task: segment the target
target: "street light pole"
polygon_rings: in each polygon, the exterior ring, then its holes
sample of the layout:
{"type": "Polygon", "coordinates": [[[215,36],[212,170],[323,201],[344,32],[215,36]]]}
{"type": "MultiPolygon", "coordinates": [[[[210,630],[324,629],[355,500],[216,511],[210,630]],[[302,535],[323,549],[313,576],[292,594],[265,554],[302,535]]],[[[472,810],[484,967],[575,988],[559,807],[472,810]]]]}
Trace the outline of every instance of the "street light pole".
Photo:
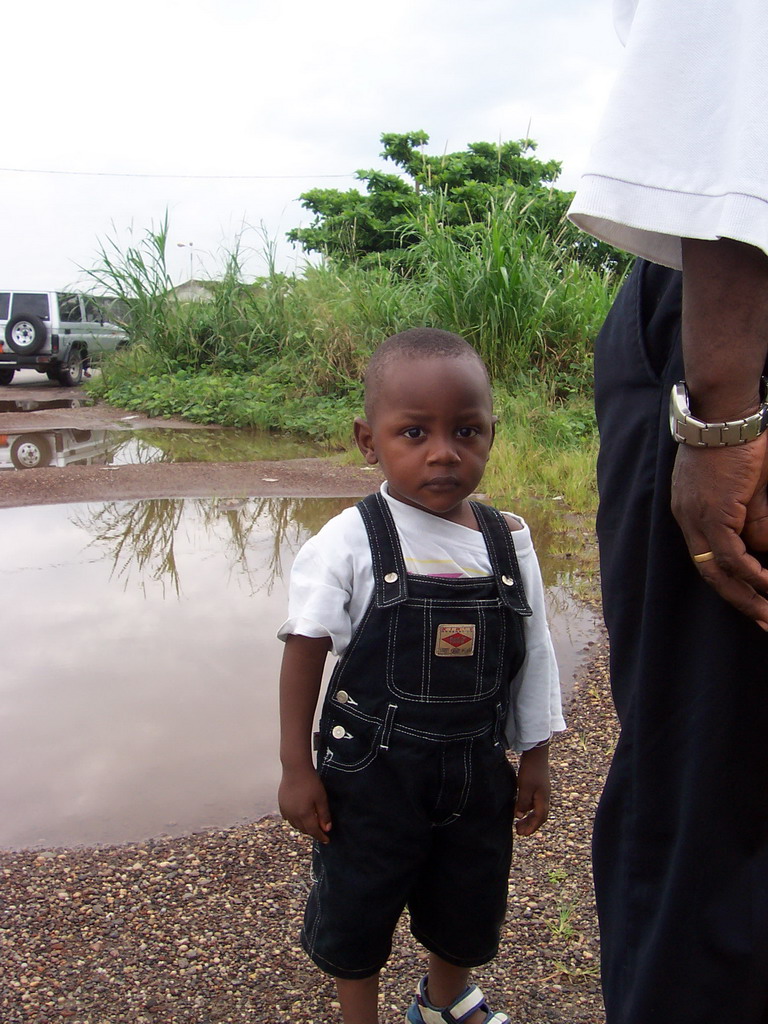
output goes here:
{"type": "Polygon", "coordinates": [[[188,248],[190,249],[190,281],[191,283],[194,279],[193,261],[194,257],[194,246],[192,242],[187,243],[177,243],[177,247],[188,248]]]}

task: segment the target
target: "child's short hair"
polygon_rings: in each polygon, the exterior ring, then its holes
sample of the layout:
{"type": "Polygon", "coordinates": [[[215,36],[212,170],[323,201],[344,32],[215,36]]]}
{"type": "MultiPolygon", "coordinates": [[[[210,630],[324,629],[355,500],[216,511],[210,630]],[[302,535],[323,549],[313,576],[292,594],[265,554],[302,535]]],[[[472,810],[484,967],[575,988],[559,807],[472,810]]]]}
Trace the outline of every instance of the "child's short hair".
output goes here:
{"type": "Polygon", "coordinates": [[[372,355],[367,366],[364,379],[365,393],[365,416],[370,421],[374,408],[376,395],[385,367],[399,358],[409,359],[438,357],[451,358],[474,358],[482,368],[490,387],[490,380],[486,366],[478,352],[463,338],[455,333],[433,328],[420,327],[407,330],[389,337],[379,345],[372,355]]]}

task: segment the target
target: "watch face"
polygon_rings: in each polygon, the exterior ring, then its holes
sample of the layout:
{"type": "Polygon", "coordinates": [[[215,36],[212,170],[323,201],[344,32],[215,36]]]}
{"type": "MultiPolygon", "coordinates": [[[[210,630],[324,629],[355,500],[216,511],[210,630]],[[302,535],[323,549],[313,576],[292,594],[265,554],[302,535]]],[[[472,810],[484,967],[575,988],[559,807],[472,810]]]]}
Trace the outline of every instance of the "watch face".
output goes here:
{"type": "Polygon", "coordinates": [[[679,428],[683,425],[685,416],[689,414],[687,392],[684,382],[679,382],[673,386],[670,397],[669,414],[670,431],[674,439],[679,442],[685,440],[679,432],[679,428]]]}

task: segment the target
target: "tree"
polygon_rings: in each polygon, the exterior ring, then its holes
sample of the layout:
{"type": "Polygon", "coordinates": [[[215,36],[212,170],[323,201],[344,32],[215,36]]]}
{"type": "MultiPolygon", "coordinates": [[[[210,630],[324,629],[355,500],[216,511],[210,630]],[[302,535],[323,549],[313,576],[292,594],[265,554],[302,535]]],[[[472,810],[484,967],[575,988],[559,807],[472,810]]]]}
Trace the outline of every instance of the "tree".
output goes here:
{"type": "Polygon", "coordinates": [[[626,257],[600,242],[584,236],[564,219],[573,194],[553,187],[562,166],[555,160],[543,162],[535,156],[536,143],[529,138],[496,144],[484,142],[472,143],[463,151],[436,156],[424,152],[430,137],[423,130],[406,133],[384,133],[380,139],[383,149],[380,155],[400,169],[393,174],[375,170],[357,170],[356,177],[365,184],[365,190],[314,189],[300,195],[301,204],[315,215],[311,225],[287,232],[290,240],[300,244],[305,251],[313,251],[340,262],[402,263],[403,252],[420,241],[420,219],[437,204],[442,227],[460,237],[472,235],[486,224],[491,211],[514,200],[524,226],[534,232],[546,232],[557,239],[564,253],[597,268],[622,266],[626,257]]]}

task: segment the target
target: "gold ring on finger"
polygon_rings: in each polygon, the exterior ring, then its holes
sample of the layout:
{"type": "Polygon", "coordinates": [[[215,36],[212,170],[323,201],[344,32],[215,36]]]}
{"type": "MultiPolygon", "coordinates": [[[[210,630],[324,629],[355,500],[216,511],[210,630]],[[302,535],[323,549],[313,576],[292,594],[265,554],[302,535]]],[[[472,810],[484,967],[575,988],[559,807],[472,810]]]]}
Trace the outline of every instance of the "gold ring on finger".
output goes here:
{"type": "Polygon", "coordinates": [[[694,562],[699,563],[706,562],[715,558],[714,552],[710,551],[706,551],[701,553],[692,555],[694,562]]]}

